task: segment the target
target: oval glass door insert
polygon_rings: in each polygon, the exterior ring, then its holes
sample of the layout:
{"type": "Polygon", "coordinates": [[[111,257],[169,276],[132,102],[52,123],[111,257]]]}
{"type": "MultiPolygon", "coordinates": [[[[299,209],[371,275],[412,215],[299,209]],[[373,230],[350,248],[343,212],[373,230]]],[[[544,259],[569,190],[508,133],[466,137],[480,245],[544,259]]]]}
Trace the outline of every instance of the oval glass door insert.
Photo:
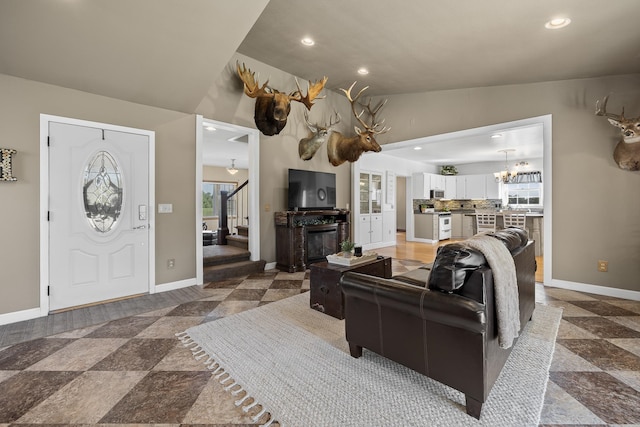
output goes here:
{"type": "Polygon", "coordinates": [[[107,151],[100,151],[89,161],[85,169],[83,184],[83,195],[84,207],[87,219],[91,227],[98,232],[105,233],[111,230],[116,224],[121,213],[123,200],[123,185],[121,172],[115,159],[107,151]]]}

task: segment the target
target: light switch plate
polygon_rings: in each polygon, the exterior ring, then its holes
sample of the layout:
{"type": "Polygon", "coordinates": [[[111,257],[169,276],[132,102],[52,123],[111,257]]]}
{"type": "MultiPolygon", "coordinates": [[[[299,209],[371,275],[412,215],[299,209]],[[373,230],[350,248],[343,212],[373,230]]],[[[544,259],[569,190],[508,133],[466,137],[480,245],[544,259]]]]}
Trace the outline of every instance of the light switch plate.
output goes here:
{"type": "Polygon", "coordinates": [[[172,213],[173,211],[173,205],[171,204],[158,204],[158,213],[172,213]]]}

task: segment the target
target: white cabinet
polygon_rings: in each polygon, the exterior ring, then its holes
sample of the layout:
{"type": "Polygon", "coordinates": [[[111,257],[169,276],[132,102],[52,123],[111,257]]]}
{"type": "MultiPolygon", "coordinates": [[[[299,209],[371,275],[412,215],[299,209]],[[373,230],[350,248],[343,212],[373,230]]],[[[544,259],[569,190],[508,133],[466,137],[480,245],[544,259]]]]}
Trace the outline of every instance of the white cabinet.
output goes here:
{"type": "Polygon", "coordinates": [[[361,171],[359,181],[359,197],[360,213],[358,239],[355,243],[362,244],[367,244],[381,242],[383,238],[382,203],[383,192],[382,187],[382,173],[368,172],[361,171]]]}
{"type": "Polygon", "coordinates": [[[466,182],[465,187],[466,185],[465,199],[484,199],[486,196],[486,181],[484,175],[466,175],[465,178],[466,182]]]}
{"type": "Polygon", "coordinates": [[[436,190],[445,190],[446,182],[445,177],[444,175],[436,174],[431,174],[431,189],[436,190]]]}
{"type": "Polygon", "coordinates": [[[459,199],[465,199],[466,197],[466,180],[464,176],[456,176],[456,198],[459,199]]]}
{"type": "Polygon", "coordinates": [[[500,188],[501,190],[501,183],[496,181],[494,174],[488,174],[485,179],[486,187],[486,199],[501,199],[500,188]]]}
{"type": "Polygon", "coordinates": [[[457,197],[457,177],[455,176],[444,176],[443,179],[444,177],[445,187],[444,185],[445,197],[447,199],[456,199],[457,197]]]}
{"type": "Polygon", "coordinates": [[[414,199],[430,199],[431,181],[431,174],[425,173],[414,173],[412,176],[412,187],[413,191],[412,193],[414,199]]]}

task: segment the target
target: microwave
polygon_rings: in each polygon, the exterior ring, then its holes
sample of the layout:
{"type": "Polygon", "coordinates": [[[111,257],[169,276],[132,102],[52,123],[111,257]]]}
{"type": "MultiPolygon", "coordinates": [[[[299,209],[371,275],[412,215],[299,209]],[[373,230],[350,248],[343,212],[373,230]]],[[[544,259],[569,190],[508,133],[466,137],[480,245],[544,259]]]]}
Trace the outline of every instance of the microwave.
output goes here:
{"type": "Polygon", "coordinates": [[[444,192],[444,190],[430,190],[430,198],[433,199],[440,199],[445,197],[444,192]]]}

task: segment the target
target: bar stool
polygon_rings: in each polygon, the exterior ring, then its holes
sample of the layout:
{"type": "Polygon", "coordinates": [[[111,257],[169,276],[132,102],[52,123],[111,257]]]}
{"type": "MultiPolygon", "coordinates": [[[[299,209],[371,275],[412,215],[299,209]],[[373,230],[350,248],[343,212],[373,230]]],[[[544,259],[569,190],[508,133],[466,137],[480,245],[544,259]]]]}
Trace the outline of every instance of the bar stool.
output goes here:
{"type": "Polygon", "coordinates": [[[513,227],[519,228],[525,230],[529,236],[529,231],[526,227],[526,210],[509,210],[507,211],[503,211],[503,218],[504,228],[513,227]]]}
{"type": "Polygon", "coordinates": [[[486,232],[496,232],[496,212],[493,210],[475,210],[476,216],[477,233],[486,232]]]}

